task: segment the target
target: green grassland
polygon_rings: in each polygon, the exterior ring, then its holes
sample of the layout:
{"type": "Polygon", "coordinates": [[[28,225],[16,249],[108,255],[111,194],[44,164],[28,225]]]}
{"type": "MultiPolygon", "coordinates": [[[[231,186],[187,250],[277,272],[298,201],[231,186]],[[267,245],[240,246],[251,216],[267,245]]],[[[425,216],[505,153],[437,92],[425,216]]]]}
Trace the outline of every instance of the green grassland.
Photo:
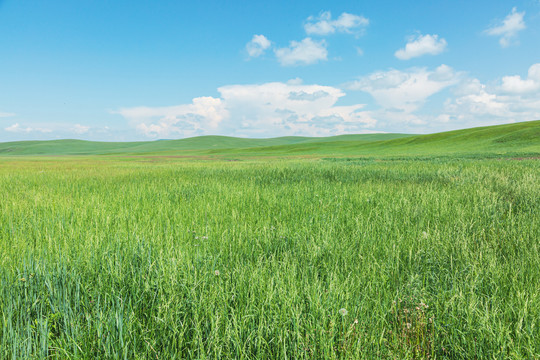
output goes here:
{"type": "Polygon", "coordinates": [[[358,135],[324,139],[286,138],[260,140],[211,137],[141,143],[98,143],[71,141],[0,143],[0,359],[401,359],[540,359],[540,121],[425,135],[358,135]]]}

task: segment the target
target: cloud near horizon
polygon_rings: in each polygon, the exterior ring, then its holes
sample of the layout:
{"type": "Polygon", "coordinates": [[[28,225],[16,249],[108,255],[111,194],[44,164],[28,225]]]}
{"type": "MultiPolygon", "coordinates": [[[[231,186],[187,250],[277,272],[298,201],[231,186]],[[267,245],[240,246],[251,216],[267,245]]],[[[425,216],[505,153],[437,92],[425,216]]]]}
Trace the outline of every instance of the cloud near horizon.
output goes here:
{"type": "Polygon", "coordinates": [[[45,128],[38,128],[26,127],[22,126],[18,123],[16,123],[3,129],[5,130],[5,131],[13,133],[29,133],[33,132],[44,133],[51,133],[52,131],[51,129],[45,128]]]}
{"type": "Polygon", "coordinates": [[[194,136],[216,134],[229,134],[234,132],[236,136],[265,137],[289,135],[326,136],[355,132],[359,133],[369,131],[375,126],[376,122],[367,111],[362,111],[364,104],[337,106],[336,102],[346,94],[336,87],[317,85],[302,85],[296,80],[288,83],[276,82],[246,85],[231,85],[218,88],[221,98],[205,97],[195,98],[191,104],[155,108],[147,107],[126,108],[113,112],[123,116],[141,133],[151,138],[161,138],[171,136],[194,136]]]}
{"type": "Polygon", "coordinates": [[[187,137],[205,135],[225,135],[249,137],[268,137],[294,135],[313,136],[327,136],[350,133],[362,133],[380,131],[423,132],[540,119],[540,64],[531,65],[525,79],[518,75],[504,76],[488,86],[462,72],[443,64],[433,69],[424,68],[396,69],[375,72],[343,85],[344,89],[363,92],[371,95],[379,107],[368,108],[363,104],[337,105],[339,100],[346,98],[345,92],[340,88],[315,84],[307,85],[297,78],[286,82],[272,82],[260,84],[229,85],[218,88],[219,97],[197,97],[189,104],[164,107],[144,107],[124,108],[113,112],[127,119],[132,128],[149,138],[187,137]],[[426,105],[435,94],[440,94],[432,107],[426,105]]]}
{"type": "Polygon", "coordinates": [[[458,85],[454,92],[454,98],[447,99],[440,116],[447,117],[450,121],[461,122],[473,122],[489,124],[535,120],[540,119],[540,62],[529,67],[527,79],[522,79],[518,75],[502,77],[499,84],[490,86],[484,84],[476,78],[467,78],[458,85]]]}

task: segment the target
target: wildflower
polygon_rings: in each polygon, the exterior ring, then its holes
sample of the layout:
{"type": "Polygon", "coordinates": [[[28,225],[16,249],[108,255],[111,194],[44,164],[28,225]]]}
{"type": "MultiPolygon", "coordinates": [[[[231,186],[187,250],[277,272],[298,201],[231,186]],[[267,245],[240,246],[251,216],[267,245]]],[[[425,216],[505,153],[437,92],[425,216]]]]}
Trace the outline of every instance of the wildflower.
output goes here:
{"type": "Polygon", "coordinates": [[[215,276],[219,276],[220,274],[219,270],[215,270],[214,272],[215,276]]]}
{"type": "Polygon", "coordinates": [[[208,236],[203,236],[202,238],[203,240],[207,240],[208,238],[208,236]]]}
{"type": "Polygon", "coordinates": [[[407,329],[410,329],[411,327],[411,323],[406,323],[407,329]]]}
{"type": "Polygon", "coordinates": [[[429,238],[428,237],[428,233],[425,231],[422,232],[422,237],[425,239],[429,238]]]}
{"type": "Polygon", "coordinates": [[[354,324],[358,324],[358,319],[355,319],[354,322],[354,324]]]}
{"type": "Polygon", "coordinates": [[[345,308],[341,308],[339,311],[339,312],[342,316],[346,316],[348,313],[348,312],[345,308]]]}

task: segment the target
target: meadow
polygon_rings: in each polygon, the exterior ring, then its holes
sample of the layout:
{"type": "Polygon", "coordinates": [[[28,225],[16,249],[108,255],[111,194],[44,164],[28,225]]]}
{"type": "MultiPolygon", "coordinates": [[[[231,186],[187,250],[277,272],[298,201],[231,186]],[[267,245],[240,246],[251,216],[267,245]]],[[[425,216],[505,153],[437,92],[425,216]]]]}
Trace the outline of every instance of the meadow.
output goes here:
{"type": "Polygon", "coordinates": [[[36,144],[40,150],[33,153],[22,145],[0,144],[4,154],[27,151],[24,156],[2,156],[0,162],[0,359],[372,359],[540,359],[540,150],[538,121],[500,131],[500,127],[489,128],[485,138],[467,132],[410,137],[331,140],[256,144],[239,151],[236,143],[221,149],[162,150],[135,155],[132,149],[121,155],[117,146],[102,150],[110,155],[95,155],[99,145],[85,144],[85,154],[54,156],[54,144],[36,144]],[[456,144],[445,152],[440,141],[456,144]]]}

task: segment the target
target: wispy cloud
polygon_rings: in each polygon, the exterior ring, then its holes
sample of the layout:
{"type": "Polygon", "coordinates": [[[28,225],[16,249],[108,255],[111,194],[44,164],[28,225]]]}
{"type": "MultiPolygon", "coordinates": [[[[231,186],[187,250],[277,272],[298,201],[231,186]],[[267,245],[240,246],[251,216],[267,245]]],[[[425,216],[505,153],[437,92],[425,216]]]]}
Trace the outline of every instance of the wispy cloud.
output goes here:
{"type": "Polygon", "coordinates": [[[421,35],[421,34],[416,37],[411,37],[405,47],[396,51],[395,55],[398,59],[405,60],[429,54],[430,55],[436,55],[441,53],[447,48],[447,43],[445,39],[441,38],[439,39],[438,35],[421,35]]]}
{"type": "Polygon", "coordinates": [[[43,128],[38,128],[26,127],[22,126],[18,123],[16,123],[12,125],[5,128],[4,130],[8,132],[17,133],[29,133],[34,132],[47,133],[51,133],[52,131],[51,129],[43,128]]]}
{"type": "Polygon", "coordinates": [[[291,41],[288,47],[276,49],[275,54],[280,64],[284,66],[303,65],[307,65],[315,63],[319,61],[323,61],[327,60],[328,52],[326,47],[327,45],[324,40],[319,41],[315,41],[308,37],[299,42],[297,41],[291,41]]]}
{"type": "Polygon", "coordinates": [[[336,19],[332,21],[332,14],[328,11],[322,13],[317,17],[310,16],[303,27],[308,35],[323,35],[321,36],[332,34],[338,32],[346,33],[361,32],[369,25],[369,19],[362,16],[357,15],[344,12],[336,19]]]}
{"type": "Polygon", "coordinates": [[[81,135],[82,134],[88,133],[88,132],[90,129],[90,127],[79,124],[75,124],[70,130],[74,133],[81,135]]]}
{"type": "Polygon", "coordinates": [[[1,112],[0,113],[0,118],[12,117],[16,115],[15,113],[1,112]]]}
{"type": "Polygon", "coordinates": [[[510,13],[506,17],[499,25],[486,29],[485,32],[486,34],[494,36],[500,36],[499,42],[502,47],[506,47],[510,46],[516,37],[518,32],[526,28],[525,23],[523,19],[526,12],[518,12],[515,6],[510,13]]]}
{"type": "Polygon", "coordinates": [[[271,46],[271,42],[263,35],[254,35],[252,39],[246,45],[246,52],[247,50],[249,56],[252,57],[258,57],[262,55],[265,51],[267,49],[271,46]]]}

